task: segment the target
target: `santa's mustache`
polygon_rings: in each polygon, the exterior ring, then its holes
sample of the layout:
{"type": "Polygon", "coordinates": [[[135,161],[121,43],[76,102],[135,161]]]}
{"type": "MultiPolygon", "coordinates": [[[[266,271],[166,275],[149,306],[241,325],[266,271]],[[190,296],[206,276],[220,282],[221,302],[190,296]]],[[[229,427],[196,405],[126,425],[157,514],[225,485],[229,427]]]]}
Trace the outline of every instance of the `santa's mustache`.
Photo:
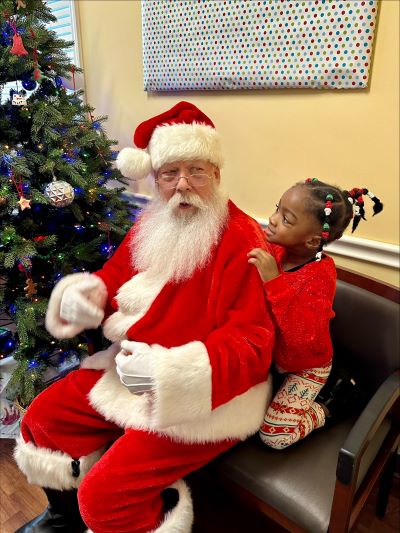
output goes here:
{"type": "Polygon", "coordinates": [[[169,210],[173,211],[183,203],[191,205],[201,210],[205,210],[209,207],[206,202],[203,201],[197,194],[189,192],[183,192],[177,191],[168,201],[167,205],[169,210]]]}

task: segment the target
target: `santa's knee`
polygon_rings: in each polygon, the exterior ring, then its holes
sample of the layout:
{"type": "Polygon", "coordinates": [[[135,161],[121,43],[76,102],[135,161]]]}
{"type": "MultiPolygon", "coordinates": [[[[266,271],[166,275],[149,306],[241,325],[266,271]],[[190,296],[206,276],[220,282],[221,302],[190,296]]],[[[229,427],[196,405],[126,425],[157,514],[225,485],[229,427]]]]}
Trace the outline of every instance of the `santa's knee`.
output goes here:
{"type": "Polygon", "coordinates": [[[22,419],[20,428],[22,436],[25,442],[35,442],[40,435],[49,435],[52,431],[53,424],[52,411],[49,407],[46,391],[44,391],[36,397],[29,407],[27,411],[22,419]]]}
{"type": "MultiPolygon", "coordinates": [[[[111,516],[109,492],[110,489],[108,481],[109,480],[103,479],[98,475],[93,475],[90,471],[82,481],[78,490],[78,498],[79,508],[83,519],[88,526],[93,529],[100,524],[104,527],[108,522],[111,524],[112,520],[111,516]]],[[[119,489],[114,484],[113,487],[114,491],[119,489]]]]}
{"type": "MultiPolygon", "coordinates": [[[[83,519],[90,531],[97,531],[101,532],[110,531],[150,531],[152,527],[147,528],[141,528],[141,523],[146,516],[146,500],[134,491],[128,493],[123,490],[118,475],[112,475],[109,470],[94,467],[94,471],[90,471],[82,481],[78,490],[78,499],[80,512],[83,519]]],[[[150,525],[153,526],[155,522],[150,520],[150,525]]]]}

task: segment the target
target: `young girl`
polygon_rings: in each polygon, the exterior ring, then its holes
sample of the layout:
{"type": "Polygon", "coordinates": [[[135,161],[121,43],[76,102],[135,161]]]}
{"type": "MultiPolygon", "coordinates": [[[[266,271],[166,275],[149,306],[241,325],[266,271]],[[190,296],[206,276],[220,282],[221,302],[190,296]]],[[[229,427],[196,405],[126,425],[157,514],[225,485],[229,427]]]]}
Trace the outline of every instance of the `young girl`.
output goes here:
{"type": "Polygon", "coordinates": [[[366,189],[353,189],[348,192],[319,181],[315,178],[297,184],[284,193],[265,231],[269,252],[256,248],[249,253],[249,262],[256,266],[265,285],[266,295],[276,327],[276,339],[274,351],[275,368],[284,375],[284,380],[268,409],[259,434],[264,443],[276,449],[283,449],[303,438],[315,429],[324,425],[328,410],[314,400],[327,380],[331,369],[333,351],[328,324],[334,313],[332,308],[336,284],[336,272],[333,260],[322,251],[325,245],[340,238],[353,218],[353,232],[364,215],[364,196],[368,195],[374,202],[374,215],[384,208],[379,199],[366,189]]]}

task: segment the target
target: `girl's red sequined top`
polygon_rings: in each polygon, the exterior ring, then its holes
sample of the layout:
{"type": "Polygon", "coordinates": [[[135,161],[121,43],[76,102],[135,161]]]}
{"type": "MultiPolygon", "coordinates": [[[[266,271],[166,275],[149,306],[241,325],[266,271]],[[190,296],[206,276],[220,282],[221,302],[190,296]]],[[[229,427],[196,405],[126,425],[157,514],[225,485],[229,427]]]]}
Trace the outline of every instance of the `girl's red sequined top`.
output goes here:
{"type": "Polygon", "coordinates": [[[333,351],[330,334],[329,323],[334,316],[333,303],[336,285],[336,271],[334,262],[331,257],[324,254],[322,261],[313,261],[292,272],[282,272],[282,266],[285,250],[281,246],[267,243],[269,251],[276,259],[281,274],[277,277],[264,284],[267,299],[269,303],[276,329],[276,338],[273,356],[276,365],[286,371],[293,372],[321,366],[328,362],[332,359],[333,351]]]}

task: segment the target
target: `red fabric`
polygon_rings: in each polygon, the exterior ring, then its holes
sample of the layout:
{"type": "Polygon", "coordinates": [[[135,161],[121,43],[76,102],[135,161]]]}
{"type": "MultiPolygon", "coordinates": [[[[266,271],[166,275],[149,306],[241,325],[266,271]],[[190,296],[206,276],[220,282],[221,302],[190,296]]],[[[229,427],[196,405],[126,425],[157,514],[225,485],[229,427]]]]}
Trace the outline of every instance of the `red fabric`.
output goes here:
{"type": "Polygon", "coordinates": [[[92,370],[80,370],[70,373],[67,377],[48,388],[33,401],[22,421],[21,430],[24,441],[49,450],[60,450],[74,458],[79,458],[96,451],[107,444],[112,445],[85,476],[79,488],[78,497],[81,514],[88,527],[97,533],[145,533],[157,527],[163,518],[161,491],[179,479],[199,468],[235,444],[235,440],[204,444],[183,444],[157,434],[134,430],[123,431],[114,424],[107,421],[88,404],[87,395],[103,372],[92,370]]]}
{"type": "Polygon", "coordinates": [[[281,272],[279,276],[265,283],[266,294],[276,326],[276,340],[273,354],[274,362],[281,368],[290,372],[295,372],[324,365],[332,359],[333,351],[329,327],[330,320],[334,317],[333,304],[336,286],[336,271],[334,261],[329,256],[325,256],[320,262],[315,261],[306,265],[294,272],[282,272],[282,265],[284,254],[284,250],[281,246],[268,244],[269,250],[275,257],[281,272]]]}
{"type": "Polygon", "coordinates": [[[208,125],[214,128],[214,125],[210,118],[194,105],[188,102],[181,101],[166,112],[151,118],[143,122],[136,128],[133,139],[134,145],[138,148],[145,149],[148,145],[151,137],[156,127],[175,124],[187,124],[198,123],[208,125]]]}
{"type": "MultiPolygon", "coordinates": [[[[230,202],[229,207],[229,222],[220,242],[207,266],[194,274],[192,278],[181,283],[168,283],[161,291],[146,314],[128,330],[127,335],[129,339],[167,347],[180,346],[192,341],[202,341],[206,346],[212,369],[212,407],[216,408],[268,378],[274,334],[273,325],[268,313],[260,279],[256,270],[248,262],[247,253],[254,247],[265,247],[265,240],[259,225],[230,202]]],[[[115,310],[117,303],[112,300],[120,286],[137,273],[131,265],[131,239],[135,231],[134,227],[114,255],[97,274],[107,286],[109,297],[115,310]]]]}
{"type": "Polygon", "coordinates": [[[114,440],[123,434],[123,430],[113,423],[104,419],[88,402],[87,395],[102,375],[104,371],[86,370],[78,370],[70,373],[63,379],[53,384],[35,398],[23,418],[21,425],[21,433],[25,442],[31,442],[39,447],[54,450],[60,450],[74,458],[78,458],[88,455],[114,440]]]}

